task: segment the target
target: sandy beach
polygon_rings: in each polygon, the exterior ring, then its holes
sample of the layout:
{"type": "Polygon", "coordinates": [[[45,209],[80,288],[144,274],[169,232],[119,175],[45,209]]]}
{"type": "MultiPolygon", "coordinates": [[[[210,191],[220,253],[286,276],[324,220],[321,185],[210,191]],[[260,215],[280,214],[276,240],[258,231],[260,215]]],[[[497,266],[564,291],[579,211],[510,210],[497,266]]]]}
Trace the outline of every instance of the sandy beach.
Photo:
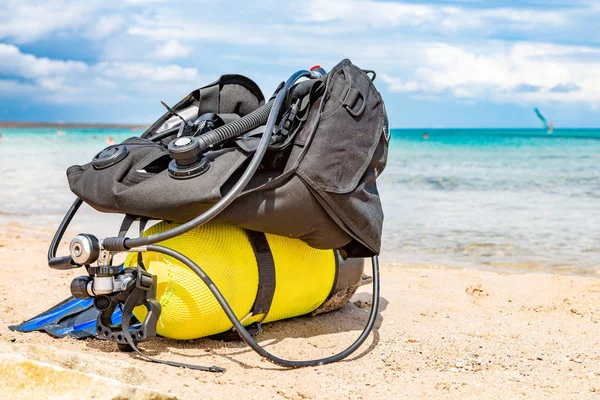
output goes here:
{"type": "MultiPolygon", "coordinates": [[[[76,370],[167,393],[167,397],[150,393],[149,398],[390,398],[596,398],[600,392],[600,280],[590,277],[536,273],[513,273],[405,265],[383,265],[381,310],[376,330],[363,347],[346,361],[319,367],[287,371],[263,360],[242,343],[223,343],[205,339],[181,342],[159,339],[141,345],[147,353],[165,359],[226,367],[227,373],[215,374],[181,369],[142,361],[129,354],[118,352],[114,345],[96,340],[55,339],[44,333],[14,333],[7,327],[33,316],[68,296],[69,279],[82,271],[59,272],[48,269],[45,260],[49,233],[11,223],[0,238],[0,353],[36,354],[37,361],[58,365],[66,372],[76,370]]],[[[341,311],[316,317],[305,317],[266,325],[259,341],[272,352],[283,357],[299,359],[314,358],[339,351],[356,338],[367,318],[370,294],[364,286],[341,311]]],[[[26,395],[49,396],[48,388],[32,379],[29,385],[12,380],[7,380],[0,385],[26,395]]],[[[99,398],[115,398],[107,390],[99,398]]]]}
{"type": "MultiPolygon", "coordinates": [[[[128,0],[124,1],[0,0],[0,400],[389,399],[600,399],[600,42],[598,34],[600,1],[481,0],[193,1],[128,0]],[[297,369],[284,368],[255,353],[252,340],[227,342],[208,338],[176,340],[212,334],[243,325],[300,314],[304,316],[264,324],[255,340],[277,360],[322,362],[357,350],[337,363],[297,369]],[[380,254],[381,283],[374,291],[364,275],[339,273],[338,255],[367,255],[380,254]],[[120,351],[115,342],[149,339],[138,343],[141,353],[120,351]],[[121,270],[120,266],[135,267],[137,251],[152,277],[139,270],[121,270]],[[14,332],[41,327],[57,334],[94,338],[56,338],[45,332],[14,332]],[[54,232],[64,233],[57,252],[54,232]],[[203,367],[209,372],[166,364],[203,367]]],[[[367,259],[364,273],[373,275],[367,259]]]]}

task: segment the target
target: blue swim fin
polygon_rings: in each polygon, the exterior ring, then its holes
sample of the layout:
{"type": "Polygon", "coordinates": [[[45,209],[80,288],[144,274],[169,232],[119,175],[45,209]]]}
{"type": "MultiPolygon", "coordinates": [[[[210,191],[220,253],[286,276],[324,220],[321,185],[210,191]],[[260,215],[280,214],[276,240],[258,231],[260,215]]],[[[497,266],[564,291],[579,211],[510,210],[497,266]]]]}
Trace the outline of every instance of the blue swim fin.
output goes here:
{"type": "MultiPolygon", "coordinates": [[[[85,338],[95,336],[96,332],[96,320],[99,312],[93,305],[93,299],[77,299],[73,297],[69,297],[55,306],[40,314],[18,325],[9,326],[9,329],[21,332],[44,331],[53,336],[60,337],[85,338]]],[[[115,310],[112,316],[112,323],[116,325],[121,324],[122,310],[120,304],[115,310]]]]}

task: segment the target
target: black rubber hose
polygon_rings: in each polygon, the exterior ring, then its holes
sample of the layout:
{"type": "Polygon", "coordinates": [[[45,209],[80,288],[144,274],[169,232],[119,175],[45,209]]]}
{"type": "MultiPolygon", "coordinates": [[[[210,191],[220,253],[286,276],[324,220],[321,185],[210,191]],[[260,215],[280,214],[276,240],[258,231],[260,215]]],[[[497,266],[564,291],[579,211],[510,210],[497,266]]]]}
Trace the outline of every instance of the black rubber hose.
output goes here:
{"type": "Polygon", "coordinates": [[[124,243],[125,250],[140,246],[145,246],[151,244],[160,242],[180,235],[206,223],[214,218],[233,202],[244,189],[252,178],[257,170],[266,152],[268,146],[275,126],[279,111],[285,99],[287,92],[294,83],[300,78],[313,76],[309,71],[303,70],[295,73],[287,80],[282,88],[278,93],[269,114],[265,130],[250,163],[240,178],[228,193],[224,196],[208,210],[191,220],[172,229],[156,234],[144,237],[132,238],[126,239],[124,243]]]}
{"type": "Polygon", "coordinates": [[[154,135],[154,136],[148,139],[152,141],[156,142],[174,134],[176,134],[179,130],[181,125],[177,125],[177,126],[167,129],[166,130],[154,135]]]}
{"type": "Polygon", "coordinates": [[[380,284],[378,256],[371,257],[372,263],[373,283],[372,306],[368,321],[364,329],[361,334],[355,342],[343,351],[332,356],[314,360],[300,361],[286,360],[273,355],[267,351],[255,341],[238,319],[226,300],[214,283],[202,269],[190,259],[184,255],[170,248],[158,245],[149,245],[146,250],[162,253],[177,259],[188,267],[200,277],[212,293],[238,333],[241,337],[253,350],[273,363],[279,365],[290,368],[297,368],[322,365],[339,361],[349,356],[362,345],[372,330],[376,321],[379,306],[380,284]]]}
{"type": "Polygon", "coordinates": [[[197,137],[200,145],[200,153],[204,152],[210,147],[241,135],[263,124],[267,121],[275,100],[273,99],[256,110],[237,120],[205,133],[197,137]]]}
{"type": "Polygon", "coordinates": [[[60,270],[72,269],[80,266],[74,264],[71,256],[56,257],[56,253],[61,240],[67,228],[83,202],[79,197],[73,203],[65,215],[58,228],[50,244],[48,252],[48,264],[50,268],[60,270]]]}
{"type": "Polygon", "coordinates": [[[58,246],[64,234],[72,219],[82,204],[84,202],[79,198],[77,198],[70,207],[60,224],[53,238],[48,251],[48,258],[49,262],[52,258],[55,258],[58,246]]]}

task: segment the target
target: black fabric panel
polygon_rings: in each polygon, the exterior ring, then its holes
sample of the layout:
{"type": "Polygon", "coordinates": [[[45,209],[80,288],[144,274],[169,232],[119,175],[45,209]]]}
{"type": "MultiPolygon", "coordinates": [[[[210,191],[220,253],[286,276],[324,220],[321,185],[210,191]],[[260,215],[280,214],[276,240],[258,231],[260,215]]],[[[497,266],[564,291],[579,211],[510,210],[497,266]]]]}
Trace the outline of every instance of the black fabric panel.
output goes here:
{"type": "Polygon", "coordinates": [[[380,252],[383,212],[375,180],[386,166],[388,144],[384,134],[387,128],[383,101],[367,75],[348,60],[344,60],[328,74],[324,101],[315,117],[310,117],[305,129],[310,129],[309,135],[303,132],[298,137],[307,137],[302,154],[298,156],[297,174],[309,187],[314,196],[340,228],[353,237],[360,245],[352,251],[352,255],[366,257],[380,252]],[[359,101],[352,110],[356,111],[364,106],[364,111],[358,117],[351,114],[346,103],[348,92],[359,101]]]}
{"type": "Polygon", "coordinates": [[[351,64],[343,66],[341,70],[329,72],[334,75],[328,80],[328,92],[341,94],[337,97],[329,95],[311,138],[310,151],[303,159],[299,169],[307,175],[324,190],[334,193],[347,193],[353,191],[370,163],[381,134],[383,121],[381,99],[375,94],[370,94],[374,89],[370,80],[361,70],[351,64]],[[362,97],[367,99],[367,108],[360,116],[356,117],[350,114],[344,105],[348,91],[337,90],[351,85],[356,92],[363,93],[362,97]]]}
{"type": "Polygon", "coordinates": [[[298,177],[294,175],[279,186],[268,190],[255,190],[238,199],[216,217],[214,221],[238,226],[242,228],[299,239],[316,248],[323,249],[341,248],[352,240],[352,236],[345,231],[333,220],[304,183],[298,177]]]}
{"type": "MultiPolygon", "coordinates": [[[[234,74],[230,74],[221,76],[218,81],[221,87],[223,88],[228,85],[237,85],[242,87],[246,89],[258,103],[259,106],[264,104],[265,100],[264,96],[261,90],[257,84],[253,81],[245,76],[234,74]]],[[[239,114],[242,116],[247,114],[239,114]]]]}
{"type": "MultiPolygon", "coordinates": [[[[257,84],[250,79],[241,75],[232,74],[223,75],[215,81],[190,93],[171,108],[176,112],[183,115],[186,120],[192,120],[206,113],[234,113],[243,116],[253,111],[265,103],[264,96],[257,84]]],[[[142,138],[150,138],[156,133],[179,123],[179,118],[172,116],[170,112],[166,112],[142,134],[142,138]]]]}
{"type": "Polygon", "coordinates": [[[160,145],[140,138],[131,138],[123,143],[130,149],[127,157],[114,165],[101,170],[96,170],[89,164],[71,167],[67,172],[70,188],[80,198],[99,211],[132,214],[157,219],[163,219],[178,222],[184,222],[204,211],[221,198],[221,188],[228,178],[240,168],[249,155],[236,148],[230,148],[207,153],[206,157],[210,163],[210,168],[202,175],[191,179],[179,180],[171,178],[166,169],[158,173],[139,172],[145,165],[139,163],[151,153],[157,151],[164,151],[160,145]]]}
{"type": "Polygon", "coordinates": [[[219,110],[220,113],[227,113],[236,114],[242,117],[257,109],[260,105],[259,101],[243,86],[230,84],[223,87],[220,93],[219,110]]]}
{"type": "Polygon", "coordinates": [[[276,286],[275,266],[273,257],[265,233],[247,230],[245,231],[248,237],[255,255],[258,267],[258,275],[259,279],[257,295],[252,310],[253,315],[265,315],[269,312],[273,299],[276,286]]]}
{"type": "Polygon", "coordinates": [[[198,108],[197,117],[198,117],[206,113],[218,113],[220,110],[219,105],[220,89],[219,85],[215,85],[207,87],[200,89],[200,103],[198,108]]]}

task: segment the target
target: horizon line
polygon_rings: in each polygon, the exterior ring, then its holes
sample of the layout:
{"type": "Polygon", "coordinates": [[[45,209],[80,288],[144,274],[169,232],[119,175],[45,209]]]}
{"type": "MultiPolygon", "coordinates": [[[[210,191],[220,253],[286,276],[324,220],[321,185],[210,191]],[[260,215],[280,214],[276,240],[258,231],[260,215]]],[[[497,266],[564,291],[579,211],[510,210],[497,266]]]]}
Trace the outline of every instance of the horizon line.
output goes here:
{"type": "MultiPolygon", "coordinates": [[[[32,128],[36,129],[49,128],[84,129],[133,129],[131,130],[145,129],[152,125],[152,123],[147,124],[131,123],[100,123],[78,122],[70,122],[18,121],[6,121],[0,120],[0,128],[32,128]]],[[[391,130],[408,129],[422,129],[433,130],[456,129],[467,129],[471,130],[482,129],[520,129],[543,130],[546,128],[540,127],[492,127],[488,126],[472,127],[463,127],[459,126],[449,127],[428,127],[422,126],[420,127],[392,127],[391,130]]],[[[588,127],[566,126],[557,128],[554,130],[569,129],[600,129],[600,126],[596,127],[588,127]]]]}

